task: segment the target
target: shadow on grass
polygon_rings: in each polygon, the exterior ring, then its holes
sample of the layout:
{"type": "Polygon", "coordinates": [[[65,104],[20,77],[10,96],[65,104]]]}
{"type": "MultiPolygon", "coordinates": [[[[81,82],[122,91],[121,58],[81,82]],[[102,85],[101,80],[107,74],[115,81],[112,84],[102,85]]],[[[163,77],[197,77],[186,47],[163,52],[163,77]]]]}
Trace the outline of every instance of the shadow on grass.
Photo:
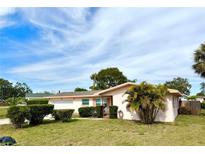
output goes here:
{"type": "Polygon", "coordinates": [[[79,119],[73,119],[69,120],[65,122],[63,122],[59,120],[44,120],[42,124],[36,125],[32,125],[26,124],[22,127],[24,128],[28,128],[35,127],[42,125],[47,125],[57,123],[61,124],[65,123],[69,123],[79,121],[79,119]]]}

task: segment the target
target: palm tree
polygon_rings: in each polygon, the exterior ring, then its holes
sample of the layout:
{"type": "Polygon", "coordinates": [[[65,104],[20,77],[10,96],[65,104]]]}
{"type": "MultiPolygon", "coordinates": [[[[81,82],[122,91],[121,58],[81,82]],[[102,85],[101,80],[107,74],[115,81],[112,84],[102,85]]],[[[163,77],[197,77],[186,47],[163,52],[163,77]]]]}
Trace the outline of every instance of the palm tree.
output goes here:
{"type": "Polygon", "coordinates": [[[201,93],[205,94],[205,82],[201,82],[203,83],[200,83],[201,87],[200,90],[201,88],[201,93]]]}
{"type": "Polygon", "coordinates": [[[192,64],[192,68],[196,71],[195,72],[201,76],[201,77],[205,78],[205,44],[201,44],[199,49],[197,49],[194,53],[194,60],[195,64],[193,66],[192,64]]]}
{"type": "Polygon", "coordinates": [[[149,124],[153,123],[159,111],[162,110],[162,112],[165,108],[164,100],[165,96],[167,93],[167,88],[163,85],[155,85],[149,84],[145,82],[142,82],[141,84],[134,86],[132,86],[124,93],[128,95],[127,100],[124,101],[127,102],[128,102],[127,107],[127,108],[132,110],[139,114],[140,118],[143,123],[149,124]]]}

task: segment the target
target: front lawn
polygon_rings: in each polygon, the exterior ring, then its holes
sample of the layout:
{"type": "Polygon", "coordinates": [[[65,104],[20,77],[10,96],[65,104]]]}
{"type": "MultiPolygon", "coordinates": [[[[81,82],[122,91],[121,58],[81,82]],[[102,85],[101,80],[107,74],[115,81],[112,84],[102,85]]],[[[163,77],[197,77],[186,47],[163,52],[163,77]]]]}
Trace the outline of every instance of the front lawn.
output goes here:
{"type": "Polygon", "coordinates": [[[0,107],[0,119],[5,118],[6,118],[6,116],[8,108],[4,107],[0,107]]]}
{"type": "Polygon", "coordinates": [[[183,115],[178,116],[177,120],[173,123],[162,123],[150,125],[146,125],[125,120],[108,120],[73,120],[67,123],[57,122],[46,122],[42,125],[20,129],[13,129],[10,125],[6,125],[0,126],[0,132],[1,136],[9,135],[15,138],[19,145],[205,145],[205,110],[203,110],[203,114],[201,116],[183,115]]]}

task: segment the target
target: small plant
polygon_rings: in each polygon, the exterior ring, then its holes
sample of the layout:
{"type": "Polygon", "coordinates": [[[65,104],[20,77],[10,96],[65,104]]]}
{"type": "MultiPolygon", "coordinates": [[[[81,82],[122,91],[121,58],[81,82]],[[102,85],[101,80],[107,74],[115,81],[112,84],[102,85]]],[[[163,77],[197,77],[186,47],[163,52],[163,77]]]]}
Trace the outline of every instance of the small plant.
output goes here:
{"type": "Polygon", "coordinates": [[[117,119],[117,115],[118,107],[116,106],[110,106],[109,109],[109,115],[110,119],[117,119]]]}
{"type": "Polygon", "coordinates": [[[29,108],[25,106],[11,106],[8,110],[7,117],[10,118],[11,122],[15,128],[22,128],[23,125],[26,119],[30,120],[31,116],[30,111],[29,113],[29,108]]]}
{"type": "Polygon", "coordinates": [[[57,120],[61,120],[62,122],[66,122],[70,120],[74,111],[73,109],[65,109],[63,110],[54,110],[53,115],[56,121],[57,120]]]}
{"type": "Polygon", "coordinates": [[[42,104],[38,105],[31,105],[29,106],[31,117],[30,124],[33,125],[37,125],[42,123],[45,116],[53,113],[54,105],[48,104],[42,104]]]}
{"type": "Polygon", "coordinates": [[[31,105],[42,104],[48,104],[48,99],[30,99],[32,100],[27,100],[27,105],[31,105]]]}

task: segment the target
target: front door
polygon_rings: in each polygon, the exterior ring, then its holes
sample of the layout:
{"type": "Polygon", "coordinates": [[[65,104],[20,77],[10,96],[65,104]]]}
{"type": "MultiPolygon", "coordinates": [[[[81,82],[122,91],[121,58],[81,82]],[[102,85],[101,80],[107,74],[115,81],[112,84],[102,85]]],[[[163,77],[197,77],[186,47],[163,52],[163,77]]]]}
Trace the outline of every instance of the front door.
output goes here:
{"type": "Polygon", "coordinates": [[[103,104],[103,111],[104,117],[109,116],[109,106],[111,106],[111,98],[109,97],[104,97],[102,98],[103,102],[102,100],[103,104]]]}

